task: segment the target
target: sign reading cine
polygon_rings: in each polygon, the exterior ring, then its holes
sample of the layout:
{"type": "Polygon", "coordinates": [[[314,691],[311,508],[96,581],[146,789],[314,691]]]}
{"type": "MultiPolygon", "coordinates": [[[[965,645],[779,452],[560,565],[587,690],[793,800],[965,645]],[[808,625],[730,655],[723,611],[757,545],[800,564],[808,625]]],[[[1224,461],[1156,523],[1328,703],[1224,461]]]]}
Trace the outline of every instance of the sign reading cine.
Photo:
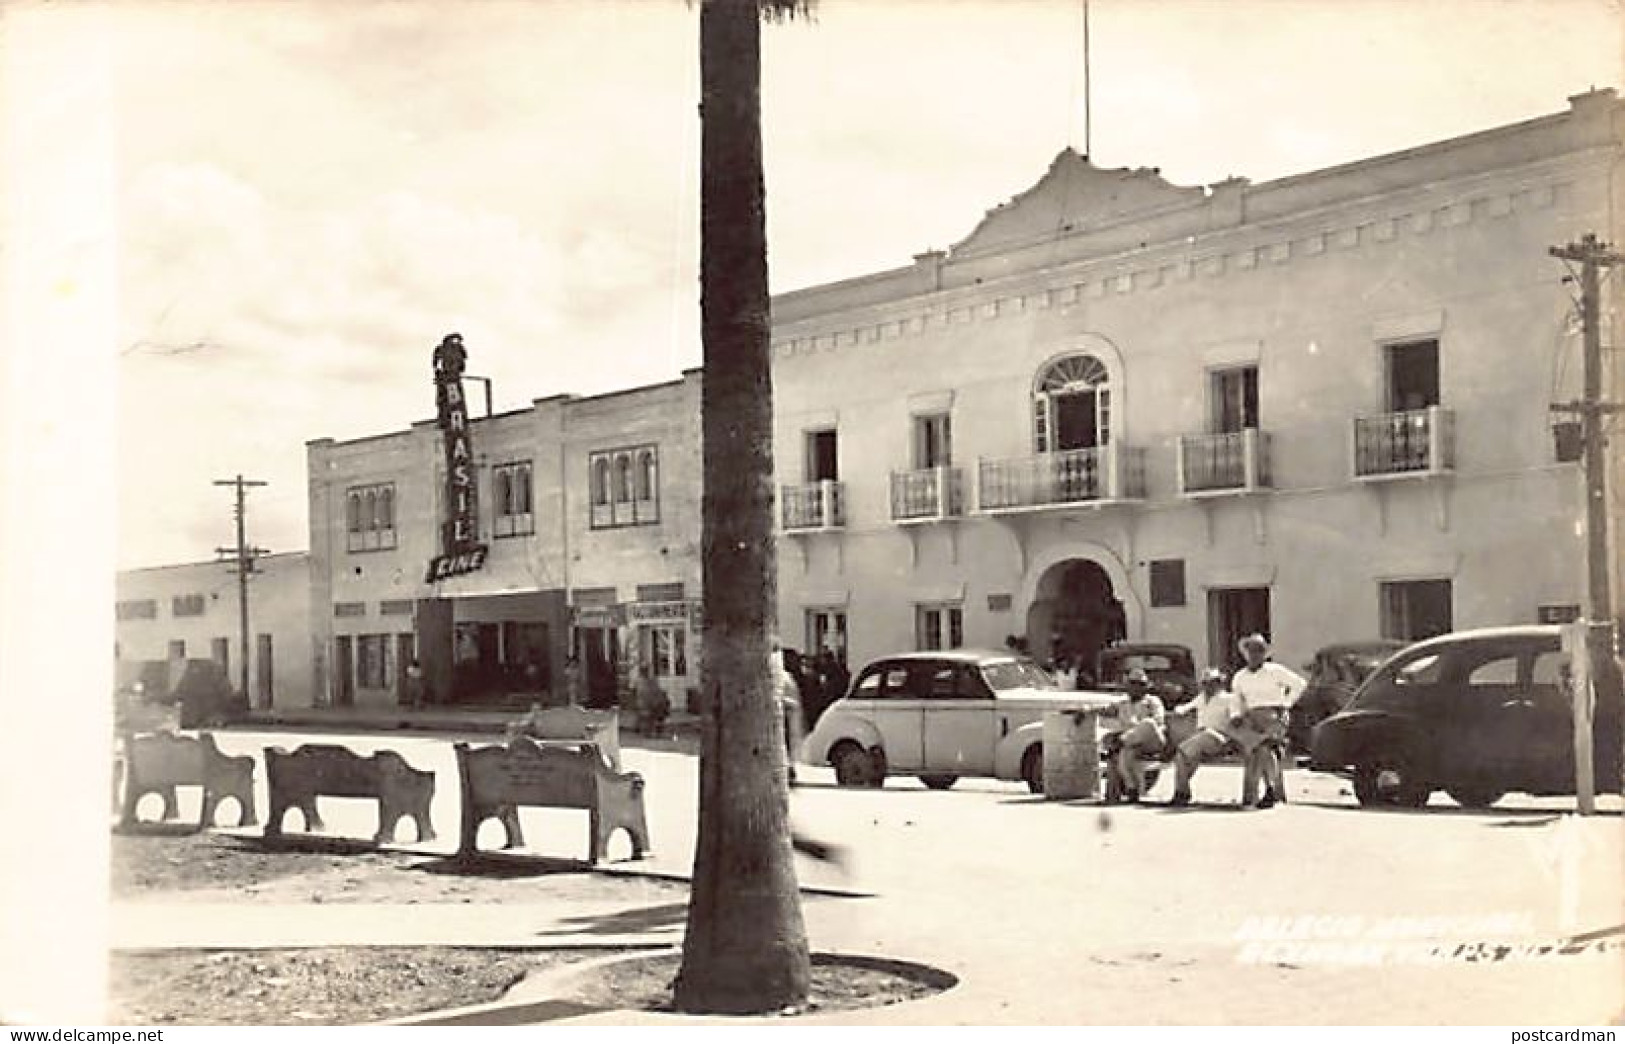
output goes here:
{"type": "Polygon", "coordinates": [[[477,498],[469,436],[467,409],[462,383],[466,360],[466,352],[460,335],[453,333],[444,338],[433,354],[433,361],[437,403],[437,424],[443,435],[446,459],[446,496],[447,514],[442,526],[441,554],[431,559],[425,581],[432,583],[483,569],[489,548],[477,541],[477,498]]]}

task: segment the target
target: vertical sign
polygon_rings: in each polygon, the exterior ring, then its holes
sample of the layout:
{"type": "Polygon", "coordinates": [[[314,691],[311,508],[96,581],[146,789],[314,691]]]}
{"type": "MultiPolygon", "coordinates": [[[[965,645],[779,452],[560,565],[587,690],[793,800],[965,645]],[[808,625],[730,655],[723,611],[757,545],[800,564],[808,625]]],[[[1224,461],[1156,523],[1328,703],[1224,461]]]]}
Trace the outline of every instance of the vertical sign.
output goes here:
{"type": "Polygon", "coordinates": [[[437,407],[437,423],[443,435],[446,470],[446,516],[442,524],[441,554],[431,560],[426,580],[432,582],[472,572],[483,567],[488,549],[478,542],[476,489],[466,401],[461,383],[467,356],[460,335],[453,333],[444,338],[433,354],[437,407]]]}

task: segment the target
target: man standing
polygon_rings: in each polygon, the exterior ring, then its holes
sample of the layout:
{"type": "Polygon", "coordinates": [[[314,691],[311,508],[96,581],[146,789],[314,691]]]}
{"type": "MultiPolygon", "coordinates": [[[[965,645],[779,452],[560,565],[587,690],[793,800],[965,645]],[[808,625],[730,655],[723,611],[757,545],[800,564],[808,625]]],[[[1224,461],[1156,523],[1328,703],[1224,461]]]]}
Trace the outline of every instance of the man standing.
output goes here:
{"type": "MultiPolygon", "coordinates": [[[[1255,774],[1264,780],[1265,790],[1256,807],[1266,809],[1285,799],[1284,777],[1281,761],[1289,709],[1307,685],[1306,680],[1292,670],[1268,660],[1269,644],[1261,634],[1253,634],[1239,640],[1238,646],[1247,663],[1232,676],[1231,689],[1237,701],[1237,715],[1232,721],[1232,726],[1250,729],[1262,736],[1249,753],[1248,765],[1249,781],[1255,774]]],[[[1251,800],[1252,785],[1245,785],[1244,805],[1251,800]]]]}
{"type": "Polygon", "coordinates": [[[788,669],[786,652],[776,639],[771,646],[771,655],[775,676],[775,695],[782,715],[787,756],[788,779],[793,786],[797,782],[796,763],[802,730],[802,712],[799,688],[794,677],[788,669]]]}
{"type": "MultiPolygon", "coordinates": [[[[1210,667],[1200,676],[1198,697],[1172,713],[1195,715],[1195,732],[1180,744],[1176,756],[1175,790],[1170,805],[1183,806],[1190,804],[1190,780],[1203,761],[1218,755],[1237,738],[1229,723],[1238,713],[1236,699],[1225,687],[1224,674],[1217,668],[1210,667]]],[[[1244,803],[1248,796],[1244,790],[1244,803]]]]}

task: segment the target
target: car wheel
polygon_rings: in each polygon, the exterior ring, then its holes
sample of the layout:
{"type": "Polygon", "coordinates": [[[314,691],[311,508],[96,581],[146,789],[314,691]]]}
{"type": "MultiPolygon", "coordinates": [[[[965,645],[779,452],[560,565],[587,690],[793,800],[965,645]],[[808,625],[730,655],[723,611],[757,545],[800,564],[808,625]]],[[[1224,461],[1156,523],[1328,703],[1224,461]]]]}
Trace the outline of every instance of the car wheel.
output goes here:
{"type": "Polygon", "coordinates": [[[1431,788],[1417,779],[1406,758],[1390,755],[1385,755],[1369,759],[1356,766],[1354,774],[1354,788],[1357,799],[1363,806],[1417,808],[1425,806],[1431,794],[1431,788]]]}
{"type": "Polygon", "coordinates": [[[874,760],[867,752],[854,743],[843,743],[832,752],[830,760],[835,770],[836,779],[839,786],[852,788],[869,787],[876,785],[876,775],[874,760]]]}
{"type": "Polygon", "coordinates": [[[1504,791],[1485,786],[1461,786],[1447,789],[1447,794],[1462,807],[1470,809],[1486,809],[1491,807],[1504,795],[1504,791]]]}
{"type": "Polygon", "coordinates": [[[923,775],[917,778],[928,788],[935,790],[948,790],[957,782],[958,776],[945,774],[935,774],[933,775],[923,775]]]}
{"type": "Polygon", "coordinates": [[[1042,753],[1042,746],[1034,745],[1024,755],[1021,765],[1021,774],[1031,793],[1038,794],[1044,793],[1044,779],[1042,753]]]}

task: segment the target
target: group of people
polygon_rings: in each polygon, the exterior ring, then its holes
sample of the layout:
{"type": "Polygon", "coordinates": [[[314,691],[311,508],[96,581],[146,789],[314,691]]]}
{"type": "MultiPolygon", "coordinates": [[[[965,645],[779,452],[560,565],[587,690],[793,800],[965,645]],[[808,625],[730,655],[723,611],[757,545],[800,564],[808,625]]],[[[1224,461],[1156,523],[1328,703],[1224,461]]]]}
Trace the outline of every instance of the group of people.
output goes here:
{"type": "Polygon", "coordinates": [[[1124,799],[1133,803],[1146,794],[1146,763],[1162,756],[1169,746],[1168,715],[1193,715],[1195,730],[1174,749],[1175,783],[1170,805],[1183,806],[1191,803],[1190,783],[1201,764],[1235,747],[1243,755],[1245,764],[1241,800],[1242,806],[1266,809],[1286,800],[1283,763],[1288,713],[1308,682],[1294,671],[1270,660],[1268,641],[1257,633],[1240,639],[1238,646],[1245,662],[1227,680],[1221,669],[1210,667],[1201,674],[1198,696],[1170,712],[1153,689],[1143,669],[1132,669],[1126,680],[1130,698],[1121,710],[1109,771],[1115,773],[1124,799]],[[1255,797],[1262,781],[1262,796],[1255,797]]]}

